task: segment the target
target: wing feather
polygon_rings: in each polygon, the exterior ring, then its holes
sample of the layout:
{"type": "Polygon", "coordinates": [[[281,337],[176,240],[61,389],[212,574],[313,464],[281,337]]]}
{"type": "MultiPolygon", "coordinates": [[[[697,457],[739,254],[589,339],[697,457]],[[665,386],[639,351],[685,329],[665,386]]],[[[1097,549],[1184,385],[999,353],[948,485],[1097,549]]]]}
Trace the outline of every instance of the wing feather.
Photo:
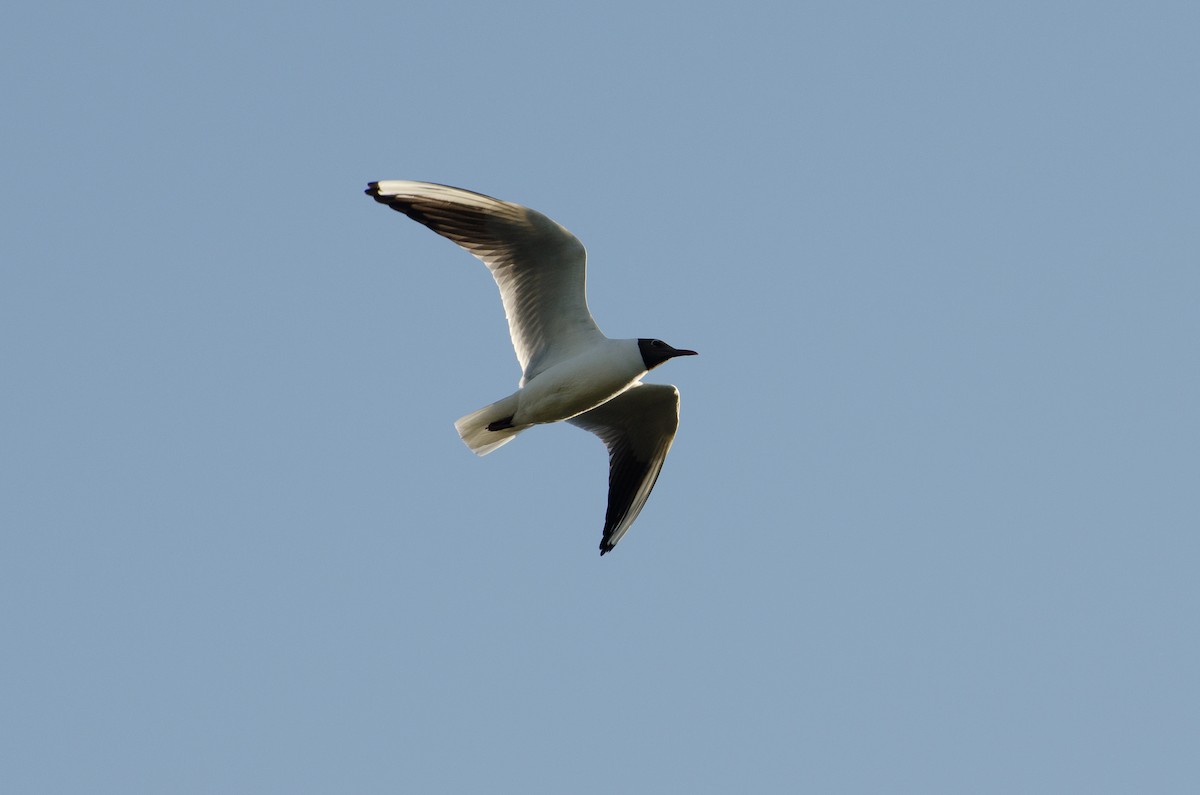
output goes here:
{"type": "Polygon", "coordinates": [[[679,412],[679,393],[673,385],[637,384],[612,400],[566,421],[598,436],[609,449],[610,467],[608,503],[600,550],[602,555],[612,550],[628,530],[643,508],[656,482],[671,446],[678,426],[679,412]]]}
{"type": "Polygon", "coordinates": [[[476,256],[487,266],[499,287],[514,348],[523,372],[522,384],[553,364],[571,356],[604,336],[590,314],[586,300],[586,253],[582,244],[567,230],[535,210],[469,191],[437,184],[407,181],[370,182],[367,194],[447,238],[476,256]]]}

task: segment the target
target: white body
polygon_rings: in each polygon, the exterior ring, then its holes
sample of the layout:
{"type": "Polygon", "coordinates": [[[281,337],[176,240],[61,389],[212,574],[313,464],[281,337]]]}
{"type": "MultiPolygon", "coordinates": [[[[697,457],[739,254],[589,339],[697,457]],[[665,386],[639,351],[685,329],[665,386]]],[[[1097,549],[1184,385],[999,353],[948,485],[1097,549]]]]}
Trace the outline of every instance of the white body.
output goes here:
{"type": "Polygon", "coordinates": [[[530,380],[517,393],[517,408],[512,421],[515,426],[551,423],[571,418],[607,401],[630,387],[647,372],[636,340],[615,340],[606,338],[596,342],[578,355],[553,365],[530,380]]]}

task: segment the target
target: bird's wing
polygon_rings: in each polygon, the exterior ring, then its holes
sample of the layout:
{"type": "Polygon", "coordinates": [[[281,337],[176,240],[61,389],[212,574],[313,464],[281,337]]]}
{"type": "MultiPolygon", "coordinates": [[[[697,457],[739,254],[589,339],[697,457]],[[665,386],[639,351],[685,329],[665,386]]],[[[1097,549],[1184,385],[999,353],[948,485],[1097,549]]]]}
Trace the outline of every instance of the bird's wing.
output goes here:
{"type": "Polygon", "coordinates": [[[586,252],[582,244],[570,232],[542,214],[522,206],[461,189],[436,184],[407,181],[382,181],[370,183],[366,194],[426,226],[472,253],[488,267],[499,287],[514,347],[526,381],[556,363],[604,337],[587,308],[585,289],[586,252]]]}
{"type": "Polygon", "coordinates": [[[679,394],[675,386],[639,383],[613,399],[566,421],[598,436],[609,449],[610,466],[608,504],[600,550],[602,555],[611,550],[627,531],[644,506],[656,482],[678,427],[679,409],[679,394]]]}

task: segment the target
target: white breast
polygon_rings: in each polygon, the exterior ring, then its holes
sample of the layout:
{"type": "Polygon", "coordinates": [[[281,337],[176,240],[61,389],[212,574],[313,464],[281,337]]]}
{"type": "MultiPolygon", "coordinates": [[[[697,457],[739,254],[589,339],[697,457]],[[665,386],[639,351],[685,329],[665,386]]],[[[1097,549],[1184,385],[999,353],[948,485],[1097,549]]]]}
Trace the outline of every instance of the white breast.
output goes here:
{"type": "Polygon", "coordinates": [[[540,373],[520,390],[518,408],[512,423],[518,425],[555,422],[575,416],[605,402],[628,388],[646,372],[636,340],[605,340],[576,356],[563,361],[540,373]]]}

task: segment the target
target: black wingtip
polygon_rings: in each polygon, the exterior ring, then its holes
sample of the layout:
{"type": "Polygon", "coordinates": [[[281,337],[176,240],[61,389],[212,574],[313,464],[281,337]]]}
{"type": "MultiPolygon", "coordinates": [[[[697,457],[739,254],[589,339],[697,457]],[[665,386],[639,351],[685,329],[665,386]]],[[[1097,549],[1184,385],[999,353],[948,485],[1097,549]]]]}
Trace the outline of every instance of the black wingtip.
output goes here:
{"type": "Polygon", "coordinates": [[[600,553],[601,557],[602,557],[613,549],[613,546],[602,543],[600,546],[600,553]]]}
{"type": "Polygon", "coordinates": [[[370,196],[377,202],[385,205],[405,214],[410,214],[411,202],[399,198],[393,195],[387,195],[380,193],[379,182],[372,182],[368,184],[368,189],[364,192],[370,196]]]}

